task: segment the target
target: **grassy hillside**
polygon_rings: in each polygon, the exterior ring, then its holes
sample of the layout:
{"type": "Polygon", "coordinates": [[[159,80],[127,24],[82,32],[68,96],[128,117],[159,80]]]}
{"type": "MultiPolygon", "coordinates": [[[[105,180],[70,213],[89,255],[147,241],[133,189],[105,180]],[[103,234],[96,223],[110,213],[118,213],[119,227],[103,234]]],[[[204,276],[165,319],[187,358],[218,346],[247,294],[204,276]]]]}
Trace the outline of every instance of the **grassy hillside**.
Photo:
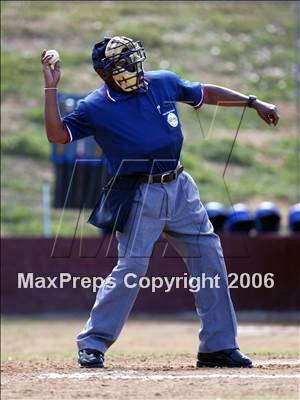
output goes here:
{"type": "MultiPolygon", "coordinates": [[[[1,59],[2,129],[2,234],[38,234],[42,233],[41,194],[43,180],[53,181],[52,167],[49,160],[50,146],[45,138],[43,127],[43,84],[39,59],[42,48],[56,48],[61,55],[63,70],[60,91],[89,93],[102,83],[91,68],[90,53],[92,45],[106,35],[123,34],[142,40],[147,50],[147,69],[172,69],[188,79],[223,85],[247,93],[254,93],[263,99],[278,104],[281,116],[279,127],[271,129],[261,121],[253,110],[247,110],[226,176],[233,202],[244,201],[253,207],[262,199],[274,200],[285,210],[296,199],[296,129],[294,73],[294,49],[295,21],[294,2],[115,2],[111,1],[95,2],[28,2],[2,1],[2,55],[1,59]]],[[[187,171],[193,175],[199,186],[203,202],[214,200],[229,204],[222,178],[222,173],[241,113],[240,109],[218,108],[205,106],[198,112],[179,106],[186,138],[182,158],[187,171]]],[[[75,212],[67,211],[61,234],[73,233],[75,212]]],[[[53,211],[53,233],[59,222],[60,211],[53,211]]],[[[85,228],[87,234],[97,233],[91,228],[85,228]]]]}

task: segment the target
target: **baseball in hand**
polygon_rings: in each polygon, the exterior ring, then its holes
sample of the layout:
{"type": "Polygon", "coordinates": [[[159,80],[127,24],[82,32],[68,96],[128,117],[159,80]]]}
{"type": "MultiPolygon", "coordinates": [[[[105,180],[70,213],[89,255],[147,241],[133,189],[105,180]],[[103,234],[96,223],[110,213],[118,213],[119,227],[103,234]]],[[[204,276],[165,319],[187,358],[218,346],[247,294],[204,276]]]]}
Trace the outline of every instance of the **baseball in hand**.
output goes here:
{"type": "Polygon", "coordinates": [[[50,64],[51,69],[54,69],[55,67],[56,62],[59,61],[59,54],[56,50],[52,49],[47,51],[46,52],[44,57],[53,55],[52,56],[52,57],[48,62],[49,66],[50,64]]]}

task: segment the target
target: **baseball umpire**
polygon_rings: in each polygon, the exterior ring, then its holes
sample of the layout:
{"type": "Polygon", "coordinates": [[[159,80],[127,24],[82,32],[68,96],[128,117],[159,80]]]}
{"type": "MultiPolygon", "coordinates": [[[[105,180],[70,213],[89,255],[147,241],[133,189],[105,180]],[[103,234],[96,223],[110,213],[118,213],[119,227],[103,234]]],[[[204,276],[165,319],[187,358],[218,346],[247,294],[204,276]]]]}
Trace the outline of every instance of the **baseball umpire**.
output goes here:
{"type": "Polygon", "coordinates": [[[162,70],[144,72],[143,63],[146,58],[145,51],[141,43],[126,37],[114,36],[95,44],[92,51],[92,60],[94,69],[105,83],[82,100],[73,113],[61,119],[58,106],[56,92],[60,76],[60,63],[56,62],[54,69],[50,68],[51,56],[43,52],[41,58],[45,83],[45,124],[48,140],[52,143],[64,144],[92,135],[105,154],[107,168],[112,178],[102,191],[101,197],[90,218],[92,224],[102,227],[111,227],[115,229],[118,242],[118,263],[98,291],[95,302],[85,327],[77,338],[79,351],[78,362],[83,367],[104,367],[104,353],[116,340],[132,308],[139,290],[138,285],[125,286],[125,277],[129,272],[138,279],[146,274],[153,247],[162,232],[184,260],[191,277],[200,277],[202,273],[210,277],[219,276],[219,287],[201,289],[194,293],[196,309],[201,323],[197,367],[252,367],[252,361],[240,352],[237,340],[237,323],[228,288],[227,273],[219,238],[215,233],[200,199],[197,187],[191,176],[183,168],[179,161],[183,140],[181,126],[176,106],[176,102],[183,102],[197,109],[204,104],[246,107],[253,108],[266,123],[276,125],[279,119],[276,106],[220,86],[187,81],[170,71],[162,70]]]}

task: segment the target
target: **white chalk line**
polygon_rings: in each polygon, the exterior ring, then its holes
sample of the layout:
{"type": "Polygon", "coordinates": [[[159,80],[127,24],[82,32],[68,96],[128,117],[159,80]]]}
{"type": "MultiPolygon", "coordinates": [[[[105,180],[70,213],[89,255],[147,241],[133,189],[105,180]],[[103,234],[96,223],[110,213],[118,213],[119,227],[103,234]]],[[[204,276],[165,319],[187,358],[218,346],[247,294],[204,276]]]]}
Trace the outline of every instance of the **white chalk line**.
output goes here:
{"type": "Polygon", "coordinates": [[[269,335],[296,334],[300,335],[300,330],[299,326],[294,326],[272,325],[262,325],[258,324],[256,325],[252,324],[246,325],[239,325],[238,328],[238,335],[241,336],[256,336],[269,335]]]}
{"type": "Polygon", "coordinates": [[[254,366],[265,366],[280,365],[284,367],[287,366],[300,366],[300,360],[283,360],[277,359],[275,360],[257,361],[253,362],[254,366]]]}
{"type": "Polygon", "coordinates": [[[141,374],[133,370],[127,370],[125,371],[112,371],[108,372],[104,371],[94,372],[93,371],[87,372],[64,374],[66,373],[47,373],[38,375],[36,379],[43,380],[68,379],[73,380],[88,380],[98,378],[102,380],[130,380],[153,381],[176,380],[203,379],[217,379],[221,378],[226,379],[268,379],[272,380],[281,379],[300,379],[300,374],[252,374],[254,373],[240,374],[219,373],[201,374],[197,373],[191,374],[141,374]]]}

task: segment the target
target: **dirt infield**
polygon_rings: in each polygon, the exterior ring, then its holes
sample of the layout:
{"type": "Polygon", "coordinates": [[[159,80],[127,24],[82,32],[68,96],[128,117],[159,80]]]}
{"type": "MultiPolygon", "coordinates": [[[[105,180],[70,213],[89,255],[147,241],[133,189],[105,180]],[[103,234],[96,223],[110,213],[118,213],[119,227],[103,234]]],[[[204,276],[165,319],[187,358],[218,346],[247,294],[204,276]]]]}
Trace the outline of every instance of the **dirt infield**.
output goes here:
{"type": "Polygon", "coordinates": [[[107,354],[105,368],[101,370],[91,370],[81,369],[77,366],[74,337],[84,324],[81,320],[4,320],[2,324],[2,399],[9,399],[181,399],[297,399],[300,393],[299,388],[300,379],[299,368],[299,330],[296,326],[284,325],[240,324],[240,343],[242,350],[254,359],[254,369],[195,369],[195,354],[197,350],[197,333],[198,325],[195,321],[132,320],[128,322],[119,340],[107,354]]]}

